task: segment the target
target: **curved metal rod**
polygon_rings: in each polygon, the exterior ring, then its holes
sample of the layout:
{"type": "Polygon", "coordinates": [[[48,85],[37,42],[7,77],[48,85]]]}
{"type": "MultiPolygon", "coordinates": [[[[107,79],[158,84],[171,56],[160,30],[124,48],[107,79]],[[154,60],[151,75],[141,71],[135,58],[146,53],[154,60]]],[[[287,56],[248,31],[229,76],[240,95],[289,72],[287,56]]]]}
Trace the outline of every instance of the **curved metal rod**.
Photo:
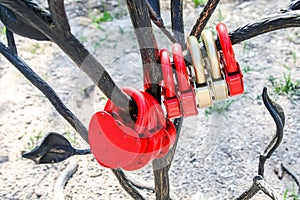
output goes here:
{"type": "Polygon", "coordinates": [[[15,40],[13,34],[10,30],[6,28],[6,35],[8,46],[9,49],[12,53],[17,55],[18,54],[17,52],[17,48],[15,42],[15,40]]]}
{"type": "Polygon", "coordinates": [[[183,15],[183,0],[171,0],[171,18],[172,30],[177,42],[181,45],[183,49],[186,49],[185,44],[184,26],[183,15]]]}
{"type": "Polygon", "coordinates": [[[124,189],[133,199],[138,200],[145,200],[145,199],[135,188],[134,183],[133,185],[131,181],[129,181],[124,173],[121,169],[112,169],[112,171],[117,178],[120,183],[124,189]],[[127,184],[124,184],[125,183],[127,184]]]}
{"type": "Polygon", "coordinates": [[[197,20],[190,33],[190,36],[193,35],[198,39],[200,38],[201,34],[201,33],[205,27],[210,18],[217,6],[220,1],[221,0],[208,0],[208,1],[205,6],[198,19],[197,20]]]}
{"type": "MultiPolygon", "coordinates": [[[[64,104],[52,88],[40,77],[21,59],[17,55],[12,53],[4,44],[0,42],[0,53],[9,61],[36,87],[42,92],[51,103],[54,107],[65,119],[81,136],[88,143],[88,132],[85,126],[81,122],[64,104]]],[[[130,196],[135,197],[138,199],[143,200],[143,198],[135,188],[133,181],[129,180],[121,169],[111,169],[117,178],[121,185],[127,192],[130,196]]],[[[80,155],[89,154],[90,150],[76,150],[76,154],[80,155]]]]}
{"type": "Polygon", "coordinates": [[[59,114],[65,118],[68,122],[80,135],[87,143],[88,141],[88,132],[86,128],[76,116],[66,107],[52,88],[39,76],[21,59],[15,54],[11,53],[10,49],[8,49],[1,41],[0,43],[0,53],[11,63],[24,75],[27,80],[28,80],[37,88],[48,98],[51,103],[59,113],[59,114]]]}
{"type": "Polygon", "coordinates": [[[250,199],[257,194],[260,190],[262,191],[273,200],[280,200],[282,199],[271,186],[267,183],[263,177],[258,175],[253,178],[253,183],[251,187],[237,198],[234,199],[237,200],[248,200],[250,199]]]}
{"type": "Polygon", "coordinates": [[[258,174],[263,177],[264,175],[264,165],[267,159],[270,158],[274,151],[277,149],[281,142],[283,137],[283,130],[285,123],[285,117],[284,112],[281,106],[275,102],[271,100],[267,93],[267,89],[268,88],[264,87],[262,95],[263,101],[265,106],[268,110],[272,117],[276,125],[276,133],[264,151],[260,154],[259,161],[258,174]]]}
{"type": "Polygon", "coordinates": [[[146,1],[149,12],[150,17],[152,21],[166,36],[172,43],[175,43],[176,42],[176,38],[172,35],[164,25],[163,19],[158,17],[156,13],[149,3],[150,2],[146,1]]]}
{"type": "MultiPolygon", "coordinates": [[[[236,44],[249,39],[256,36],[273,31],[286,28],[296,27],[300,27],[300,11],[292,11],[284,13],[269,16],[267,17],[253,22],[240,27],[233,31],[229,33],[232,43],[232,44],[236,44]]],[[[219,50],[221,49],[220,47],[219,40],[216,41],[219,50]]]]}
{"type": "Polygon", "coordinates": [[[106,96],[122,109],[125,110],[136,111],[136,106],[134,101],[127,95],[123,93],[119,87],[114,82],[103,66],[80,42],[68,29],[68,25],[64,16],[60,16],[64,13],[64,7],[58,7],[62,2],[53,2],[51,11],[51,15],[55,16],[56,21],[50,24],[45,18],[46,16],[39,11],[44,9],[38,7],[32,7],[31,0],[13,0],[15,1],[7,0],[0,0],[0,4],[9,8],[18,19],[25,20],[27,25],[36,29],[55,43],[75,62],[77,66],[87,74],[106,96]],[[59,24],[62,23],[61,27],[54,24],[59,24]]]}

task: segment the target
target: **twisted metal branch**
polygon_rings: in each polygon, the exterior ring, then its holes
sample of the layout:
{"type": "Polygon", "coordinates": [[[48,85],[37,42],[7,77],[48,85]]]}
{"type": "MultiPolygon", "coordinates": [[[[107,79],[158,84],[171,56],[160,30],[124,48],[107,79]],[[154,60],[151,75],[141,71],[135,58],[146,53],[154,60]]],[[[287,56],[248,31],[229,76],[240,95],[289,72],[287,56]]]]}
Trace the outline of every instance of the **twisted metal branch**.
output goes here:
{"type": "Polygon", "coordinates": [[[190,35],[194,35],[198,40],[200,37],[201,33],[205,27],[210,18],[217,6],[220,1],[221,0],[208,0],[208,1],[205,6],[198,19],[197,20],[190,33],[190,35]]]}
{"type": "Polygon", "coordinates": [[[88,132],[86,128],[76,116],[66,107],[52,88],[39,76],[19,57],[15,54],[12,54],[10,50],[1,42],[0,43],[0,53],[18,69],[26,78],[48,98],[51,103],[59,113],[60,115],[64,117],[64,119],[68,121],[68,122],[80,135],[87,143],[88,141],[88,132]]]}
{"type": "Polygon", "coordinates": [[[166,36],[172,43],[175,43],[176,42],[176,38],[172,35],[164,25],[163,19],[158,17],[156,13],[147,0],[147,5],[149,12],[150,17],[152,21],[166,36]]]}
{"type": "Polygon", "coordinates": [[[58,29],[63,32],[67,33],[71,31],[70,27],[65,10],[64,1],[65,0],[48,0],[48,3],[52,19],[56,29],[58,29]]]}
{"type": "Polygon", "coordinates": [[[266,86],[263,90],[262,96],[265,107],[267,108],[273,119],[276,125],[276,133],[264,151],[260,154],[259,161],[258,174],[263,177],[264,177],[264,165],[267,159],[269,159],[275,150],[277,149],[281,142],[283,137],[283,128],[285,124],[285,117],[284,112],[281,106],[275,102],[271,100],[267,93],[267,89],[266,86]]]}
{"type": "Polygon", "coordinates": [[[176,40],[180,45],[181,43],[182,48],[185,49],[185,42],[184,31],[183,12],[183,0],[172,0],[171,3],[171,14],[172,30],[176,39],[176,40]]]}
{"type": "Polygon", "coordinates": [[[251,187],[240,196],[234,200],[248,200],[252,198],[254,196],[261,190],[262,191],[273,200],[282,200],[282,197],[278,194],[276,192],[263,178],[262,176],[255,176],[253,179],[253,183],[251,187]]]}
{"type": "Polygon", "coordinates": [[[284,112],[281,106],[275,102],[271,100],[267,93],[267,88],[265,87],[264,86],[262,96],[264,104],[267,109],[272,117],[276,125],[276,133],[267,147],[260,155],[259,159],[258,176],[254,177],[252,186],[246,191],[237,198],[235,199],[238,200],[247,200],[251,198],[255,195],[256,195],[258,191],[262,191],[267,195],[274,200],[277,200],[282,199],[269,184],[265,181],[263,177],[264,171],[264,165],[267,159],[270,158],[273,153],[278,147],[280,144],[282,140],[283,134],[283,129],[285,122],[285,117],[284,112]]]}
{"type": "MultiPolygon", "coordinates": [[[[10,49],[12,48],[7,48],[4,44],[0,42],[0,53],[18,69],[32,84],[42,92],[51,103],[54,107],[65,119],[80,135],[88,144],[88,132],[86,128],[82,123],[64,104],[52,88],[40,77],[20,58],[10,49]]],[[[121,169],[112,169],[113,172],[121,185],[126,191],[128,194],[134,198],[137,197],[142,197],[136,189],[137,185],[133,181],[129,180],[121,169]]],[[[79,150],[75,149],[75,155],[83,155],[91,153],[89,149],[79,150]]],[[[14,41],[13,33],[10,36],[12,41],[14,41]]],[[[136,198],[141,200],[144,198],[136,198]]]]}
{"type": "MultiPolygon", "coordinates": [[[[33,27],[40,32],[49,38],[53,42],[57,44],[76,64],[81,69],[87,74],[106,96],[122,109],[125,110],[136,111],[136,106],[135,104],[128,95],[124,94],[116,85],[108,73],[104,68],[100,62],[93,56],[90,53],[71,32],[65,30],[68,29],[66,22],[65,16],[61,16],[64,22],[63,28],[61,30],[60,26],[55,26],[55,23],[59,22],[60,18],[59,14],[63,13],[64,8],[58,7],[56,6],[60,4],[52,5],[52,11],[55,16],[56,22],[51,23],[46,20],[48,15],[44,15],[44,13],[39,11],[43,9],[34,4],[33,8],[30,0],[22,1],[24,0],[0,0],[0,3],[10,9],[17,18],[17,19],[21,19],[26,22],[27,27],[33,27]],[[59,11],[56,9],[63,9],[59,11]]],[[[21,22],[18,23],[22,24],[21,22]]]]}
{"type": "Polygon", "coordinates": [[[8,47],[11,52],[12,53],[17,55],[18,54],[17,52],[17,48],[15,42],[15,40],[13,34],[10,30],[6,28],[6,35],[8,46],[8,47]]]}
{"type": "MultiPolygon", "coordinates": [[[[233,31],[229,33],[232,43],[232,44],[236,44],[249,39],[256,36],[273,31],[286,28],[296,27],[300,27],[300,12],[299,10],[297,11],[292,11],[284,13],[272,15],[262,19],[253,22],[240,27],[233,31]]],[[[217,42],[218,49],[220,49],[219,41],[217,39],[216,44],[217,42]]]]}

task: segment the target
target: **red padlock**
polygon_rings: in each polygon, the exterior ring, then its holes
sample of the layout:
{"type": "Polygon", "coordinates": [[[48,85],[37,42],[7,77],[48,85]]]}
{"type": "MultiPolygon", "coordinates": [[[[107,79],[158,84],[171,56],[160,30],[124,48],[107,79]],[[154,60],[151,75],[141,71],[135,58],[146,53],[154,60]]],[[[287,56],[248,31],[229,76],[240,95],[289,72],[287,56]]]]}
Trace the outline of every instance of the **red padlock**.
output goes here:
{"type": "Polygon", "coordinates": [[[165,140],[166,131],[173,138],[174,136],[175,128],[172,123],[164,118],[164,114],[162,109],[156,100],[148,93],[128,88],[122,90],[131,97],[136,102],[138,109],[136,116],[129,116],[131,115],[121,110],[109,100],[105,107],[105,111],[97,112],[91,119],[89,127],[89,142],[91,150],[99,164],[108,168],[122,168],[126,170],[135,170],[140,168],[159,156],[164,155],[168,152],[171,143],[165,140]]]}
{"type": "Polygon", "coordinates": [[[168,154],[168,153],[170,149],[173,145],[176,139],[176,129],[173,123],[169,120],[167,120],[167,125],[165,129],[163,129],[164,132],[163,143],[162,147],[159,153],[156,157],[157,158],[161,158],[168,154]]]}
{"type": "Polygon", "coordinates": [[[221,62],[224,68],[224,71],[229,91],[229,95],[232,96],[243,93],[244,92],[244,88],[243,77],[239,64],[236,62],[232,45],[227,29],[225,24],[221,23],[219,23],[216,27],[218,35],[218,36],[222,50],[222,52],[220,52],[221,62]]]}
{"type": "Polygon", "coordinates": [[[194,89],[191,85],[188,76],[184,59],[182,52],[181,44],[175,43],[172,46],[172,51],[176,72],[180,94],[179,96],[182,108],[182,115],[185,117],[197,115],[198,113],[196,102],[194,89]]]}
{"type": "Polygon", "coordinates": [[[218,23],[216,27],[217,32],[220,43],[224,57],[224,59],[226,67],[228,73],[234,73],[240,70],[238,68],[237,66],[233,49],[229,34],[228,33],[226,25],[223,23],[218,23]]]}
{"type": "Polygon", "coordinates": [[[173,74],[172,66],[170,60],[169,52],[165,49],[161,49],[163,50],[160,50],[160,61],[162,70],[163,78],[163,89],[165,98],[164,103],[167,111],[168,117],[169,119],[179,117],[181,116],[181,114],[179,102],[176,95],[174,79],[173,74]]]}
{"type": "Polygon", "coordinates": [[[141,140],[135,130],[125,126],[121,128],[119,124],[115,120],[111,114],[105,111],[100,111],[102,112],[98,112],[92,116],[89,127],[89,132],[88,137],[91,150],[98,163],[103,166],[109,168],[120,168],[129,164],[138,157],[146,150],[147,146],[147,140],[141,140]]]}

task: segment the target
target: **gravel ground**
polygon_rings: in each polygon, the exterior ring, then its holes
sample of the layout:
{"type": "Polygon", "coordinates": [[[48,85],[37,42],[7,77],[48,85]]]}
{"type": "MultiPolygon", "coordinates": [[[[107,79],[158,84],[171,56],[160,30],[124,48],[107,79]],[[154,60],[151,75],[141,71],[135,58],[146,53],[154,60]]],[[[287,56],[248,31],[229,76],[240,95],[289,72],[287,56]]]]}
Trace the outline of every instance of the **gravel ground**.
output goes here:
{"type": "MultiPolygon", "coordinates": [[[[283,107],[286,114],[286,124],[282,144],[266,165],[265,179],[282,195],[287,190],[298,190],[291,177],[286,176],[280,181],[274,173],[275,167],[283,163],[293,170],[300,178],[300,156],[299,149],[300,111],[299,100],[292,101],[286,96],[280,96],[274,92],[274,87],[269,80],[272,75],[276,81],[283,80],[283,74],[291,74],[292,80],[300,80],[300,28],[292,28],[262,35],[234,46],[235,53],[244,73],[245,87],[245,94],[218,103],[211,109],[201,109],[198,116],[187,118],[184,122],[178,147],[170,173],[170,181],[173,199],[234,199],[252,184],[252,178],[256,175],[259,153],[264,149],[275,130],[274,123],[262,103],[261,97],[262,87],[267,86],[272,97],[283,107]],[[217,107],[221,108],[218,114],[217,107]]],[[[45,134],[51,131],[62,133],[78,148],[88,147],[51,105],[46,98],[23,77],[4,57],[0,55],[0,149],[0,199],[53,199],[53,190],[56,180],[68,164],[69,160],[53,165],[35,165],[32,161],[21,159],[21,154],[32,149],[45,134]]],[[[65,1],[72,31],[83,43],[105,66],[117,84],[122,87],[127,86],[142,88],[142,76],[141,63],[134,34],[123,4],[117,1],[108,1],[104,4],[99,1],[65,1]],[[114,17],[113,21],[101,23],[98,27],[92,22],[92,17],[102,10],[108,10],[114,17]]],[[[105,99],[103,95],[92,83],[56,45],[48,42],[38,42],[17,36],[16,39],[20,56],[42,77],[53,87],[66,105],[87,125],[91,115],[102,108],[105,99]]],[[[110,170],[100,167],[91,155],[76,157],[79,167],[65,187],[65,199],[131,199],[120,186],[110,170]]],[[[227,24],[229,30],[233,30],[239,26],[277,12],[285,4],[277,0],[271,2],[266,0],[238,1],[229,0],[221,2],[207,27],[211,30],[220,19],[227,24]]],[[[131,179],[141,181],[153,186],[153,176],[150,165],[140,170],[127,173],[131,179]]],[[[195,8],[188,1],[185,5],[185,27],[188,34],[202,7],[195,8]]],[[[156,30],[160,48],[170,48],[170,43],[156,30]]],[[[165,10],[162,14],[166,24],[170,28],[169,13],[165,10]]],[[[268,199],[262,193],[252,199],[268,199]]],[[[142,192],[149,199],[154,199],[154,194],[142,192]]],[[[162,1],[164,10],[168,9],[168,1],[162,1]]],[[[1,40],[6,39],[2,33],[1,40]]]]}

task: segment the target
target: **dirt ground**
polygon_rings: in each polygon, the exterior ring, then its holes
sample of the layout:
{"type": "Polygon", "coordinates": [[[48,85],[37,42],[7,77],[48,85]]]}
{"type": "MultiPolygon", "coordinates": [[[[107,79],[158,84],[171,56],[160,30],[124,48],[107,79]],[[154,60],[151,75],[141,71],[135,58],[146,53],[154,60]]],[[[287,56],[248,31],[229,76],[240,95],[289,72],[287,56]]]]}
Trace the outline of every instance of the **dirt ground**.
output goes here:
{"type": "MultiPolygon", "coordinates": [[[[283,162],[300,178],[300,114],[299,98],[292,101],[285,95],[278,95],[275,91],[275,87],[270,81],[271,77],[276,83],[282,81],[285,74],[291,74],[292,81],[300,80],[300,28],[292,28],[262,35],[234,46],[235,54],[244,74],[245,94],[218,103],[210,109],[199,110],[199,116],[187,118],[184,122],[177,151],[170,172],[170,181],[173,199],[234,199],[250,186],[257,169],[259,153],[265,148],[275,131],[275,125],[262,102],[261,93],[264,86],[268,87],[270,94],[284,109],[286,116],[286,122],[282,144],[266,164],[265,178],[281,195],[288,190],[288,194],[296,193],[298,189],[291,177],[286,176],[280,181],[273,170],[283,162]]],[[[4,57],[0,55],[0,150],[0,199],[10,200],[37,199],[53,199],[53,189],[57,179],[68,164],[69,160],[53,165],[35,165],[32,161],[21,158],[21,154],[32,149],[44,135],[51,131],[63,134],[78,148],[88,147],[79,136],[56,111],[44,96],[21,75],[4,57]]],[[[138,47],[128,15],[123,1],[79,1],[65,1],[72,31],[94,56],[103,64],[120,87],[129,86],[142,89],[142,73],[138,47]],[[100,11],[107,10],[113,17],[113,21],[103,22],[97,25],[93,21],[93,16],[98,16],[100,11]]],[[[87,125],[92,114],[102,108],[106,98],[102,94],[91,81],[56,45],[49,42],[38,42],[17,36],[16,40],[20,57],[54,88],[65,104],[87,125]]],[[[130,199],[109,169],[102,168],[90,155],[76,157],[79,166],[76,172],[66,185],[64,191],[65,199],[81,200],[86,199],[130,199]]],[[[219,21],[226,23],[229,30],[233,30],[239,26],[279,11],[286,4],[279,0],[271,1],[263,0],[243,1],[225,0],[220,3],[207,27],[212,30],[219,21]]],[[[184,6],[185,30],[188,34],[203,7],[195,8],[189,0],[184,6]]],[[[139,181],[154,186],[151,164],[140,170],[126,173],[130,179],[139,181]]],[[[163,1],[163,18],[169,29],[171,25],[168,9],[169,1],[163,1]]],[[[159,48],[170,48],[170,43],[156,30],[159,48]]],[[[142,191],[147,199],[154,199],[155,195],[142,191]]],[[[268,199],[262,193],[252,199],[268,199]]],[[[5,41],[4,33],[0,41],[5,41]]]]}

